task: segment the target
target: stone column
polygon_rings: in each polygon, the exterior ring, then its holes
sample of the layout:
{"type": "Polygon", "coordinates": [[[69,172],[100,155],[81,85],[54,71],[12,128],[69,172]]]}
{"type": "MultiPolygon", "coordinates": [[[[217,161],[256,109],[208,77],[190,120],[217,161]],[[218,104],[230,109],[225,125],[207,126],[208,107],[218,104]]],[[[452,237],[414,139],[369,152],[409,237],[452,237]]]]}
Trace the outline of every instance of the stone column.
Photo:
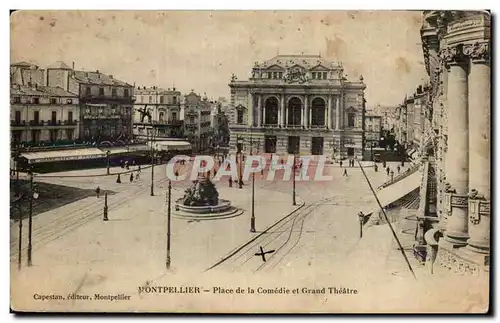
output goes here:
{"type": "Polygon", "coordinates": [[[448,77],[448,147],[446,167],[446,178],[447,184],[445,201],[447,210],[450,215],[447,221],[445,235],[445,240],[457,246],[465,245],[468,238],[468,213],[467,209],[468,203],[469,160],[468,151],[468,94],[467,65],[461,48],[457,47],[443,50],[442,54],[444,59],[450,66],[450,71],[448,77]]]}
{"type": "Polygon", "coordinates": [[[288,119],[289,109],[288,104],[285,108],[285,128],[288,124],[288,119]]]}
{"type": "Polygon", "coordinates": [[[264,104],[263,108],[262,123],[262,125],[265,125],[266,123],[266,107],[264,104]]]}
{"type": "Polygon", "coordinates": [[[262,123],[262,95],[260,94],[258,94],[258,101],[257,114],[258,118],[257,123],[257,127],[261,127],[262,123]]]}
{"type": "Polygon", "coordinates": [[[328,108],[327,117],[325,120],[325,126],[329,127],[328,128],[328,129],[332,129],[332,97],[330,94],[328,97],[328,108]]]}
{"type": "Polygon", "coordinates": [[[469,166],[471,170],[469,177],[469,188],[471,191],[469,202],[469,232],[468,248],[479,253],[488,253],[490,245],[490,65],[489,44],[485,43],[466,46],[463,51],[471,58],[469,80],[469,103],[470,107],[468,116],[469,118],[469,166]]]}
{"type": "Polygon", "coordinates": [[[339,94],[336,99],[336,120],[335,129],[338,130],[340,129],[340,114],[341,116],[340,109],[340,105],[341,97],[339,94]]]}
{"type": "Polygon", "coordinates": [[[306,94],[304,97],[304,104],[301,110],[302,114],[301,115],[301,123],[304,128],[307,128],[307,125],[308,123],[306,119],[306,111],[308,108],[308,97],[306,94]]]}
{"type": "Polygon", "coordinates": [[[249,92],[248,99],[249,103],[248,104],[248,118],[247,122],[248,126],[253,127],[254,125],[254,109],[253,94],[249,92]]]}
{"type": "Polygon", "coordinates": [[[285,97],[283,93],[281,96],[281,109],[280,107],[281,113],[281,120],[280,118],[279,122],[282,128],[283,127],[285,126],[285,97]]]}

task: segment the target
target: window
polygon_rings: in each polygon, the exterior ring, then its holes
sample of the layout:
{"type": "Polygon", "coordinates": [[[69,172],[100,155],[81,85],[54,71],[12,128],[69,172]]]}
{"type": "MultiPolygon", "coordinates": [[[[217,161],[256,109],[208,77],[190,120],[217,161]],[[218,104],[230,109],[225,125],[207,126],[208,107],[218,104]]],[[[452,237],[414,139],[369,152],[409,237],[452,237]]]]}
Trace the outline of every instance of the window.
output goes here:
{"type": "Polygon", "coordinates": [[[50,104],[57,104],[57,99],[55,98],[50,98],[50,104]]]}
{"type": "Polygon", "coordinates": [[[112,88],[112,97],[116,97],[117,95],[117,89],[116,88],[112,88]]]}
{"type": "Polygon", "coordinates": [[[31,140],[34,142],[38,142],[40,139],[40,130],[32,130],[31,133],[31,140]]]}
{"type": "Polygon", "coordinates": [[[33,98],[33,104],[39,104],[39,99],[40,98],[37,97],[33,98]]]}
{"type": "Polygon", "coordinates": [[[124,97],[129,97],[129,89],[124,89],[124,97]]]}
{"type": "Polygon", "coordinates": [[[99,96],[104,96],[104,88],[99,88],[99,96]]]}
{"type": "Polygon", "coordinates": [[[160,96],[160,103],[163,104],[164,102],[164,96],[160,96]]]}
{"type": "Polygon", "coordinates": [[[68,121],[70,121],[70,123],[73,119],[73,113],[74,112],[70,111],[68,113],[68,121]]]}
{"type": "Polygon", "coordinates": [[[316,72],[312,72],[311,75],[312,79],[316,79],[316,72]]]}
{"type": "Polygon", "coordinates": [[[19,97],[14,97],[14,103],[21,103],[21,98],[19,97]]]}
{"type": "Polygon", "coordinates": [[[283,72],[279,72],[279,79],[282,79],[283,77],[283,72]]]}
{"type": "Polygon", "coordinates": [[[353,112],[349,112],[348,115],[348,127],[354,127],[355,125],[355,113],[353,112]]]}
{"type": "Polygon", "coordinates": [[[149,96],[149,103],[152,103],[152,96],[149,96]]]}
{"type": "Polygon", "coordinates": [[[15,111],[15,122],[16,124],[20,124],[21,122],[21,111],[15,111]]]}
{"type": "Polygon", "coordinates": [[[51,114],[51,119],[52,123],[55,123],[57,118],[57,113],[56,111],[52,111],[51,114]]]}
{"type": "Polygon", "coordinates": [[[38,111],[34,111],[34,119],[35,123],[39,123],[39,118],[40,112],[38,111]]]}
{"type": "Polygon", "coordinates": [[[159,115],[159,121],[162,122],[164,121],[164,112],[160,112],[159,115]]]}
{"type": "Polygon", "coordinates": [[[175,96],[173,96],[172,101],[173,99],[173,104],[177,104],[177,97],[175,96]]]}
{"type": "Polygon", "coordinates": [[[325,79],[326,80],[328,76],[328,73],[327,72],[323,72],[323,79],[325,79]]]}
{"type": "Polygon", "coordinates": [[[90,87],[86,87],[86,95],[89,96],[91,95],[91,88],[90,87]]]}
{"type": "Polygon", "coordinates": [[[74,129],[66,129],[66,139],[69,140],[73,140],[74,138],[73,139],[74,133],[74,129]]]}
{"type": "Polygon", "coordinates": [[[58,134],[58,130],[56,129],[52,129],[54,130],[50,130],[50,141],[53,142],[57,140],[58,134]]]}
{"type": "Polygon", "coordinates": [[[243,112],[242,110],[238,110],[237,113],[237,124],[242,124],[243,122],[243,112]]]}
{"type": "Polygon", "coordinates": [[[177,114],[178,113],[174,112],[172,114],[172,119],[173,121],[177,121],[177,114]]]}

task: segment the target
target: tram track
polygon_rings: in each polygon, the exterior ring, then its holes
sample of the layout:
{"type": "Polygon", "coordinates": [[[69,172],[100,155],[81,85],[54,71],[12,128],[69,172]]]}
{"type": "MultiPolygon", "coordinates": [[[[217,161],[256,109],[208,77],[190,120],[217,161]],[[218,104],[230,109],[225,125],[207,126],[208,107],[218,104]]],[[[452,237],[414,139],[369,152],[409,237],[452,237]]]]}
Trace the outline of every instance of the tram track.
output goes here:
{"type": "Polygon", "coordinates": [[[305,220],[312,212],[325,203],[334,198],[324,198],[307,205],[303,204],[300,208],[292,212],[259,234],[259,235],[226,256],[217,263],[205,270],[207,271],[214,269],[227,269],[230,271],[235,271],[243,267],[254,267],[253,272],[259,271],[265,268],[273,262],[275,267],[289,252],[295,248],[302,235],[305,220]],[[277,246],[274,252],[269,255],[267,261],[256,266],[255,263],[250,264],[252,259],[256,259],[255,254],[259,247],[268,248],[273,248],[273,246],[277,246]],[[277,263],[273,260],[278,254],[282,256],[277,263]]]}
{"type": "MultiPolygon", "coordinates": [[[[75,230],[102,215],[102,205],[93,203],[89,207],[85,207],[79,211],[74,213],[72,212],[64,214],[54,220],[37,227],[32,232],[33,244],[33,248],[39,247],[57,239],[75,230]]],[[[133,196],[142,194],[147,191],[150,187],[149,185],[138,185],[129,190],[123,191],[117,194],[117,199],[110,198],[110,201],[107,207],[113,210],[119,209],[124,206],[126,201],[130,200],[133,196]]],[[[17,258],[19,251],[17,247],[19,241],[11,242],[11,261],[17,258]]],[[[156,185],[162,184],[169,179],[164,178],[155,182],[156,185]]],[[[23,234],[23,239],[27,239],[27,234],[23,234]]],[[[21,249],[26,250],[27,246],[21,249]]]]}

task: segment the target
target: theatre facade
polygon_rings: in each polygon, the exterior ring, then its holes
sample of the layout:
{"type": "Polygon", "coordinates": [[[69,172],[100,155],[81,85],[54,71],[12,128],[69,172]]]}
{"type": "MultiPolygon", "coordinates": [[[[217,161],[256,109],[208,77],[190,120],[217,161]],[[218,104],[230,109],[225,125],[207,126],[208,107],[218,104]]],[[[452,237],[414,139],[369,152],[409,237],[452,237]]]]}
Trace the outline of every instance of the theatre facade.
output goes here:
{"type": "Polygon", "coordinates": [[[234,73],[229,84],[231,92],[231,105],[228,113],[235,114],[228,119],[233,120],[230,126],[230,146],[232,152],[275,153],[279,154],[324,155],[336,158],[363,158],[365,100],[364,95],[365,86],[362,76],[355,82],[347,81],[342,64],[325,60],[319,55],[279,55],[267,61],[255,63],[248,80],[238,80],[234,73]]]}

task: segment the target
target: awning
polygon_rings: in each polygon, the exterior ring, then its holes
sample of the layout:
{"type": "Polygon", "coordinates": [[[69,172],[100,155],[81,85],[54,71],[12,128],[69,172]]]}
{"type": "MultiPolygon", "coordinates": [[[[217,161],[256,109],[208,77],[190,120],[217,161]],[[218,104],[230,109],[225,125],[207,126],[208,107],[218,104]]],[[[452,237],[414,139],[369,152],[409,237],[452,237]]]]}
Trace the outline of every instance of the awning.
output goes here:
{"type": "Polygon", "coordinates": [[[101,158],[106,157],[106,153],[97,148],[84,148],[80,149],[58,150],[45,151],[31,152],[25,152],[20,155],[27,159],[29,164],[33,164],[47,162],[61,161],[80,160],[84,160],[101,158]]]}
{"type": "Polygon", "coordinates": [[[145,145],[132,145],[129,147],[129,151],[131,152],[142,151],[146,151],[150,150],[150,148],[149,146],[144,144],[145,145]]]}
{"type": "MultiPolygon", "coordinates": [[[[380,190],[376,191],[376,193],[382,207],[385,207],[390,204],[400,199],[413,191],[420,186],[422,177],[421,171],[415,171],[414,173],[403,179],[380,190]]],[[[366,215],[380,211],[380,209],[373,196],[373,203],[362,212],[366,215]]]]}
{"type": "Polygon", "coordinates": [[[108,148],[101,148],[101,149],[105,154],[108,150],[110,153],[110,155],[121,154],[127,153],[130,151],[126,148],[128,147],[112,147],[108,148]]]}
{"type": "Polygon", "coordinates": [[[187,151],[192,149],[192,147],[190,143],[186,141],[159,141],[155,143],[155,149],[159,150],[170,151],[187,151]]]}

